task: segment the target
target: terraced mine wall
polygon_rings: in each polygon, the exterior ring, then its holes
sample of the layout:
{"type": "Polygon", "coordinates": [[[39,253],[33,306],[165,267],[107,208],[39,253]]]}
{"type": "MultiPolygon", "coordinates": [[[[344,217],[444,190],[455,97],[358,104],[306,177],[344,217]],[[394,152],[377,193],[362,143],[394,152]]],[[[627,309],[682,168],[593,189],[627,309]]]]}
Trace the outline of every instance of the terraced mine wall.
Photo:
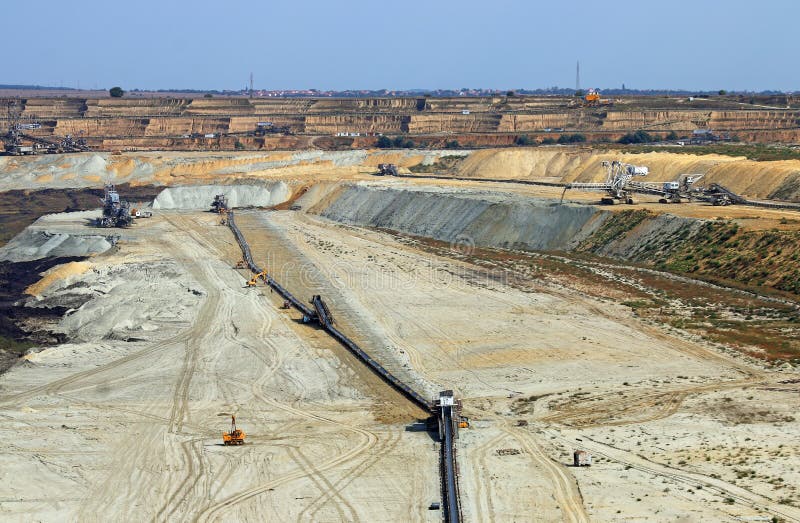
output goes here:
{"type": "Polygon", "coordinates": [[[732,156],[679,154],[669,152],[627,153],[579,147],[540,146],[475,150],[419,149],[369,149],[338,151],[307,150],[299,151],[221,153],[90,153],[17,157],[0,156],[0,190],[22,190],[52,188],[92,188],[102,191],[103,180],[129,184],[123,194],[130,195],[134,186],[157,185],[161,186],[271,183],[277,180],[291,182],[301,179],[310,181],[337,180],[375,174],[380,163],[393,163],[403,172],[457,176],[461,178],[510,179],[541,183],[602,182],[607,174],[601,162],[617,160],[650,168],[649,182],[677,181],[685,173],[705,174],[697,185],[720,184],[749,199],[774,199],[800,203],[800,160],[754,161],[732,156]]]}
{"type": "Polygon", "coordinates": [[[796,231],[762,230],[745,230],[730,220],[707,220],[682,217],[640,209],[613,211],[592,205],[561,204],[556,200],[533,198],[516,195],[430,188],[398,189],[369,184],[345,184],[328,188],[327,195],[315,194],[317,202],[308,207],[311,212],[341,223],[392,230],[400,233],[448,242],[460,251],[469,246],[534,251],[552,251],[590,253],[677,273],[753,286],[764,286],[800,295],[800,234],[796,231]]]}
{"type": "MultiPolygon", "coordinates": [[[[800,142],[800,111],[795,109],[763,109],[743,105],[738,109],[704,108],[701,102],[678,108],[651,108],[642,106],[642,100],[620,100],[611,107],[580,108],[571,106],[575,100],[555,97],[497,97],[480,98],[434,98],[260,99],[229,98],[69,99],[33,98],[22,100],[22,116],[41,123],[43,127],[30,133],[42,136],[82,135],[98,150],[175,148],[232,150],[238,146],[253,149],[303,148],[313,146],[331,149],[369,146],[375,142],[377,134],[409,134],[417,137],[417,143],[430,146],[442,146],[452,139],[469,146],[511,145],[520,133],[534,133],[556,138],[564,131],[585,133],[591,139],[615,140],[627,132],[643,129],[660,136],[672,131],[687,135],[699,128],[734,134],[742,140],[800,142]],[[291,132],[291,136],[278,135],[252,136],[258,122],[265,121],[291,132]],[[308,140],[311,136],[328,138],[322,141],[308,140]],[[335,137],[342,133],[359,136],[335,137]]],[[[659,103],[654,97],[647,104],[659,103]]]]}

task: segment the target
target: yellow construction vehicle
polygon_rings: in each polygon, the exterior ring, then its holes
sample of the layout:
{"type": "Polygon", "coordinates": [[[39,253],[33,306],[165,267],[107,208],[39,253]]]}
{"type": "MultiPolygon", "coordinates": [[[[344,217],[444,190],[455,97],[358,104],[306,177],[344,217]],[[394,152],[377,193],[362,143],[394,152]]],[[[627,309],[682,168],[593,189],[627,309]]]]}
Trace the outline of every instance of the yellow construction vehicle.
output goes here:
{"type": "Polygon", "coordinates": [[[236,427],[236,422],[235,415],[232,415],[231,424],[231,428],[230,432],[223,432],[223,444],[227,446],[232,445],[244,445],[245,433],[236,427]]]}
{"type": "Polygon", "coordinates": [[[267,272],[265,270],[254,275],[251,280],[250,280],[246,283],[247,287],[255,287],[257,284],[258,279],[261,278],[266,283],[267,272]]]}
{"type": "Polygon", "coordinates": [[[609,106],[613,104],[611,99],[601,99],[599,90],[593,89],[589,89],[587,93],[581,101],[580,105],[584,107],[609,106]]]}

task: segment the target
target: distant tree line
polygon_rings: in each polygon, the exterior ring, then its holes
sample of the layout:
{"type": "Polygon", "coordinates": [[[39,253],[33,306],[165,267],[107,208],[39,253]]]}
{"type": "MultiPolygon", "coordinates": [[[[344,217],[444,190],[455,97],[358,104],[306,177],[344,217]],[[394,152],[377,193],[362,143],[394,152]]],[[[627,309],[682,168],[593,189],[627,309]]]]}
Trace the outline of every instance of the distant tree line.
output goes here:
{"type": "Polygon", "coordinates": [[[385,149],[392,148],[414,148],[415,146],[413,141],[399,136],[392,139],[387,136],[380,136],[376,142],[376,147],[385,149]]]}

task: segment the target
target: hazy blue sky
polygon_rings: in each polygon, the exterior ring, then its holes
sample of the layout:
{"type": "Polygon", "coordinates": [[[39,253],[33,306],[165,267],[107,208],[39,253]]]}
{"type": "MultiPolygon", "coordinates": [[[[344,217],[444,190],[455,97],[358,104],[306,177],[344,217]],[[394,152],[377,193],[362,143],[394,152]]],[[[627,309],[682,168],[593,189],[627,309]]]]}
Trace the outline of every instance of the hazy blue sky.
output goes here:
{"type": "Polygon", "coordinates": [[[677,88],[727,90],[800,89],[797,27],[800,20],[800,0],[673,0],[668,2],[621,0],[590,1],[451,0],[408,1],[388,0],[185,1],[41,0],[30,2],[6,0],[0,8],[4,44],[0,82],[88,87],[234,89],[245,87],[252,70],[256,88],[381,89],[488,87],[501,89],[575,86],[575,62],[581,60],[581,87],[677,88]]]}

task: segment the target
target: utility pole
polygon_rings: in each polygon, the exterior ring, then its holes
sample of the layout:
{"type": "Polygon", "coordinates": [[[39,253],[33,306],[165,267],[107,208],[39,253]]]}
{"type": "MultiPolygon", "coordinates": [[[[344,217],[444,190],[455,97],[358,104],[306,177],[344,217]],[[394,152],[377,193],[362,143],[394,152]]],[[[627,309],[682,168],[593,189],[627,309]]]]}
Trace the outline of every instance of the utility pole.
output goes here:
{"type": "Polygon", "coordinates": [[[576,68],[576,89],[575,87],[576,92],[581,90],[580,89],[580,63],[581,62],[577,61],[576,68]]]}
{"type": "Polygon", "coordinates": [[[250,76],[250,83],[249,96],[252,100],[253,96],[253,74],[251,71],[250,76]]]}

